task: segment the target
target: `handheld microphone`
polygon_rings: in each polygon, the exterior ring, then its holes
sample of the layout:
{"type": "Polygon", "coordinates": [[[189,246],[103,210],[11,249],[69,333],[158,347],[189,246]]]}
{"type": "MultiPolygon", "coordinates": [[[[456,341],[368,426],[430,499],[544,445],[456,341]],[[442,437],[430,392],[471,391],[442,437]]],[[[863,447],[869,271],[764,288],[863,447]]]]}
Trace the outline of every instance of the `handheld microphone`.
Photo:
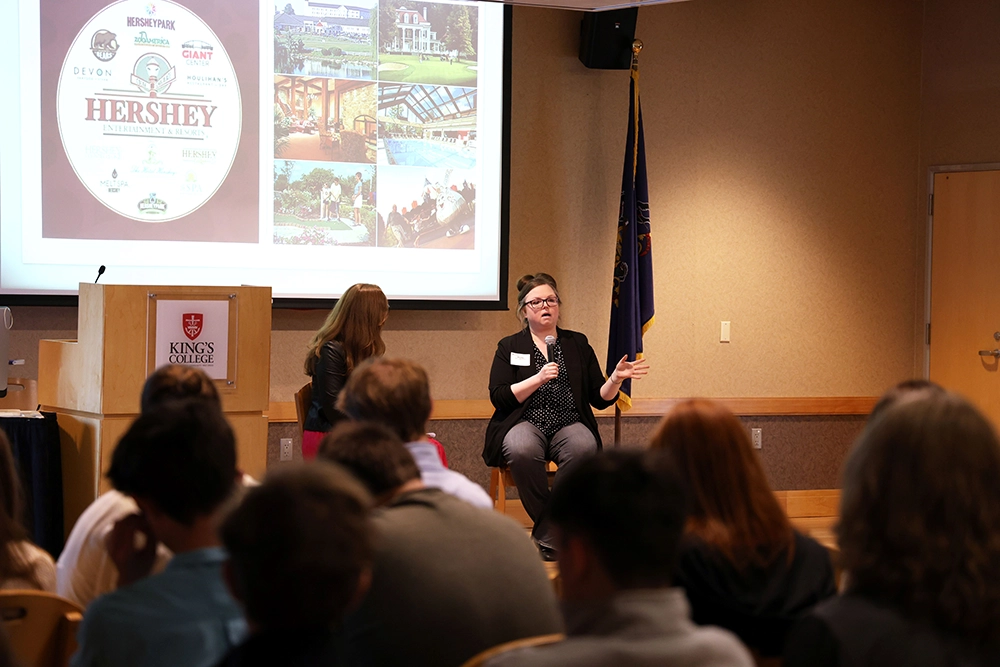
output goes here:
{"type": "Polygon", "coordinates": [[[95,279],[94,283],[96,284],[102,275],[105,273],[106,269],[105,265],[101,265],[98,270],[97,276],[95,279]]]}
{"type": "Polygon", "coordinates": [[[548,363],[552,363],[554,360],[554,347],[556,343],[556,338],[551,335],[545,337],[545,341],[547,348],[546,354],[548,363]]]}

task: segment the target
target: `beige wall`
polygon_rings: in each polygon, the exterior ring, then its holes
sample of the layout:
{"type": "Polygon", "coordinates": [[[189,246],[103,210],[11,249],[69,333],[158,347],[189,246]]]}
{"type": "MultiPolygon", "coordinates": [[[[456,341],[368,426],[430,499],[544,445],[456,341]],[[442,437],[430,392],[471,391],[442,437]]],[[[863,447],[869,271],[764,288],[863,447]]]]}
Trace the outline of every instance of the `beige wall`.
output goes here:
{"type": "MultiPolygon", "coordinates": [[[[918,152],[921,7],[912,1],[828,3],[822,8],[784,1],[700,0],[640,9],[638,34],[647,43],[642,55],[642,84],[650,182],[658,318],[646,341],[654,372],[637,391],[642,396],[870,395],[912,373],[917,234],[915,168],[918,152]],[[732,320],[733,343],[718,344],[719,320],[732,320]]],[[[579,14],[517,7],[514,14],[511,235],[511,281],[523,272],[544,269],[559,277],[565,302],[564,325],[586,331],[604,359],[628,90],[628,73],[588,70],[577,61],[579,14]]],[[[391,352],[415,356],[430,367],[439,398],[483,398],[495,340],[516,328],[512,313],[393,313],[387,338],[391,352]]],[[[273,393],[285,395],[302,376],[285,379],[273,365],[273,393]]],[[[301,347],[306,338],[287,330],[288,342],[301,347]]]]}
{"type": "MultiPolygon", "coordinates": [[[[642,90],[651,200],[657,321],[645,340],[654,372],[636,390],[639,397],[873,395],[914,372],[920,304],[923,222],[918,213],[918,164],[931,141],[920,121],[922,4],[912,0],[795,2],[791,0],[696,0],[641,8],[637,34],[647,45],[642,54],[642,90]],[[732,344],[719,344],[719,320],[732,321],[732,344]]],[[[606,353],[610,285],[628,99],[628,72],[588,70],[577,59],[580,14],[519,7],[514,10],[510,276],[543,269],[558,277],[564,302],[563,326],[587,332],[602,361],[606,353]]],[[[389,354],[413,357],[428,367],[437,399],[483,399],[496,340],[517,328],[512,312],[391,312],[386,335],[389,354]]],[[[277,310],[272,320],[271,401],[288,401],[304,380],[300,361],[310,334],[322,322],[323,312],[277,310]]],[[[73,334],[75,309],[17,309],[17,354],[31,358],[39,337],[73,334]]]]}
{"type": "Polygon", "coordinates": [[[926,0],[923,37],[924,56],[921,101],[919,197],[920,242],[916,250],[920,274],[915,304],[921,316],[915,331],[917,362],[922,366],[925,352],[923,326],[924,321],[927,239],[928,173],[932,166],[991,164],[1000,163],[1000,32],[1000,4],[992,0],[926,0]]]}

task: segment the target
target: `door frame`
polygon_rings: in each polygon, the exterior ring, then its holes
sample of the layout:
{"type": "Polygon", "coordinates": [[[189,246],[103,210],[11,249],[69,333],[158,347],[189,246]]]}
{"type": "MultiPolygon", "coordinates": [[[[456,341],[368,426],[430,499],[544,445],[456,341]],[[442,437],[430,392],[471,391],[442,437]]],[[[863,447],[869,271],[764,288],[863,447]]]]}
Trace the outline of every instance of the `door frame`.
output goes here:
{"type": "Polygon", "coordinates": [[[947,165],[933,165],[928,168],[928,188],[926,234],[924,309],[924,337],[923,378],[929,379],[930,344],[928,335],[931,319],[932,253],[933,255],[933,211],[934,179],[937,174],[946,173],[986,171],[1000,171],[1000,162],[947,165]]]}

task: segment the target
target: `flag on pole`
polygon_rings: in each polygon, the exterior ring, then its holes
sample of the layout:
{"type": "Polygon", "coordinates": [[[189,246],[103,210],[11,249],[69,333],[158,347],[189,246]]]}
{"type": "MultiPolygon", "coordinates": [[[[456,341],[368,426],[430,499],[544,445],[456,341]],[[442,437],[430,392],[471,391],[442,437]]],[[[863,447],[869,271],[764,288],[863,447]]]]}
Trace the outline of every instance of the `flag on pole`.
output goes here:
{"type": "MultiPolygon", "coordinates": [[[[626,355],[630,361],[643,357],[643,335],[654,323],[654,309],[650,225],[644,142],[639,94],[638,52],[642,44],[637,40],[633,48],[631,71],[629,115],[615,258],[607,365],[607,373],[609,377],[622,357],[626,355]]],[[[622,412],[631,408],[631,380],[624,380],[616,403],[622,412]]]]}

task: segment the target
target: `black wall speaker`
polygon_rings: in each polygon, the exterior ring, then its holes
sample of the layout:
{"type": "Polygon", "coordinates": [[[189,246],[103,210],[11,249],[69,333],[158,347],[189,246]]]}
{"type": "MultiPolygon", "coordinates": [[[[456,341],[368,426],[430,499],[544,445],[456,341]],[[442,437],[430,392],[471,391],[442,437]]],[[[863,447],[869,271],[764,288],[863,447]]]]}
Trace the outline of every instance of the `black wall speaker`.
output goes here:
{"type": "Polygon", "coordinates": [[[581,37],[579,58],[586,67],[597,69],[629,69],[631,65],[632,48],[635,32],[638,8],[631,7],[623,9],[585,13],[581,22],[581,37]]]}

